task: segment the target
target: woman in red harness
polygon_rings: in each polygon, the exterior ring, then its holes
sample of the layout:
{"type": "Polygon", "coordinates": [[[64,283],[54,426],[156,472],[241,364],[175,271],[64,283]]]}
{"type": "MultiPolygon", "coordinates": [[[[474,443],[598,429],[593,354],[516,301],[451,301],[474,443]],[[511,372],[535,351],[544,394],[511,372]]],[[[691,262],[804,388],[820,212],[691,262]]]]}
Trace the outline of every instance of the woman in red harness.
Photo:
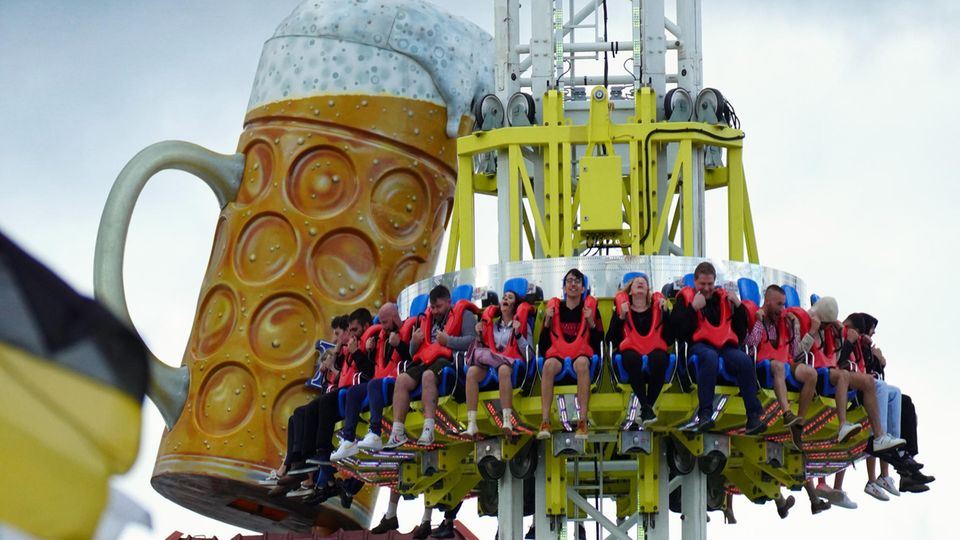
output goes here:
{"type": "Polygon", "coordinates": [[[656,421],[653,406],[662,388],[669,360],[668,347],[674,338],[668,322],[668,313],[665,298],[658,292],[651,294],[648,277],[642,274],[630,280],[616,296],[615,301],[616,316],[611,319],[607,340],[614,345],[621,355],[624,369],[627,373],[630,384],[640,403],[640,420],[645,427],[656,421]],[[643,371],[643,356],[647,357],[649,374],[643,371]]]}
{"type": "Polygon", "coordinates": [[[472,437],[478,433],[478,427],[476,422],[479,386],[490,369],[496,369],[499,380],[500,401],[502,408],[502,431],[506,436],[513,433],[512,414],[512,374],[515,360],[528,361],[531,342],[528,337],[527,320],[531,309],[530,305],[521,301],[518,291],[505,290],[498,306],[493,305],[486,307],[476,328],[478,336],[472,356],[468,354],[468,368],[465,387],[468,425],[464,433],[472,437]]]}
{"type": "Polygon", "coordinates": [[[541,377],[542,422],[537,435],[538,439],[548,439],[551,435],[550,413],[552,405],[555,377],[562,371],[564,359],[571,358],[576,375],[577,385],[577,399],[581,409],[575,435],[579,439],[588,439],[588,428],[586,419],[588,415],[591,356],[599,354],[603,337],[603,326],[596,309],[596,299],[584,293],[585,276],[576,267],[566,273],[563,283],[564,299],[554,298],[548,302],[539,344],[540,350],[546,351],[541,377]]]}

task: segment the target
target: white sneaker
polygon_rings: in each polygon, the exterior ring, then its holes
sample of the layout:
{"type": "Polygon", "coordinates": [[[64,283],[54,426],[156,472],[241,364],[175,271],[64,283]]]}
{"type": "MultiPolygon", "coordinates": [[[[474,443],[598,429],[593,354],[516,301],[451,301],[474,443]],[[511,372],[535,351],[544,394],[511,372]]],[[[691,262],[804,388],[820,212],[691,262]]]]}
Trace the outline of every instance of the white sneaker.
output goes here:
{"type": "Polygon", "coordinates": [[[287,498],[292,498],[305,497],[311,495],[315,493],[315,486],[304,487],[301,483],[301,485],[298,489],[290,491],[286,495],[287,498]]]}
{"type": "Polygon", "coordinates": [[[358,443],[354,441],[341,440],[339,447],[331,454],[330,459],[332,461],[339,461],[353,456],[359,453],[358,443]]]}
{"type": "Polygon", "coordinates": [[[258,481],[258,484],[264,486],[274,486],[278,485],[278,480],[279,478],[278,471],[274,468],[266,478],[258,481]]]}
{"type": "Polygon", "coordinates": [[[905,445],[906,441],[901,438],[896,438],[886,432],[883,436],[874,439],[873,444],[873,450],[877,452],[899,447],[905,445]]]}
{"type": "Polygon", "coordinates": [[[502,429],[503,434],[508,436],[513,434],[514,426],[512,422],[512,417],[504,418],[502,429]]]}
{"type": "Polygon", "coordinates": [[[471,438],[476,436],[479,430],[476,422],[468,422],[468,427],[464,430],[463,434],[471,438]]]}
{"type": "Polygon", "coordinates": [[[421,446],[426,446],[433,445],[435,441],[434,433],[433,429],[424,429],[421,434],[416,443],[421,446]]]}
{"type": "Polygon", "coordinates": [[[384,446],[384,448],[391,449],[396,448],[408,443],[409,439],[404,431],[398,433],[392,431],[388,440],[384,446]]]}
{"type": "Polygon", "coordinates": [[[889,501],[889,497],[879,485],[875,482],[867,482],[864,489],[864,492],[873,497],[881,501],[889,501]]]}
{"type": "Polygon", "coordinates": [[[839,497],[835,497],[835,500],[830,500],[833,506],[835,506],[847,509],[858,509],[858,504],[850,499],[845,491],[839,490],[835,490],[835,493],[839,495],[839,497]]]}
{"type": "Polygon", "coordinates": [[[384,445],[380,435],[369,431],[358,444],[360,450],[372,453],[381,451],[384,447],[384,445]]]}
{"type": "Polygon", "coordinates": [[[846,422],[839,428],[837,439],[839,443],[843,443],[847,441],[852,437],[858,434],[862,429],[862,427],[859,423],[857,424],[846,422]]]}
{"type": "Polygon", "coordinates": [[[842,491],[833,488],[826,484],[819,484],[815,487],[814,491],[817,496],[827,500],[832,504],[836,504],[835,500],[842,498],[842,491]]]}
{"type": "Polygon", "coordinates": [[[879,486],[892,495],[900,497],[900,493],[896,485],[891,477],[887,476],[880,476],[876,482],[879,486]]]}

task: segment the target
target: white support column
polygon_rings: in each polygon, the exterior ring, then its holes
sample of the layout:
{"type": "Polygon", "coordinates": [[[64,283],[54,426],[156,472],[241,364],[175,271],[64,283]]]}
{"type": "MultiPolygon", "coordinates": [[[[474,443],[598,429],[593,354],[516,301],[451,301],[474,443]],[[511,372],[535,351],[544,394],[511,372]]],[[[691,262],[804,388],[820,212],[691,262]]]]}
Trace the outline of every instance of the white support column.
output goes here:
{"type": "Polygon", "coordinates": [[[664,120],[663,98],[666,88],[666,46],[664,0],[641,0],[641,24],[643,40],[642,45],[642,56],[643,70],[640,85],[649,85],[655,91],[657,98],[657,120],[664,120]]]}
{"type": "Polygon", "coordinates": [[[662,437],[659,445],[658,490],[659,505],[657,513],[651,516],[646,527],[645,534],[645,540],[669,540],[670,534],[670,521],[669,498],[671,493],[669,476],[670,472],[668,463],[667,462],[665,441],[667,437],[662,437]]]}
{"type": "Polygon", "coordinates": [[[682,536],[683,540],[706,540],[706,528],[707,510],[706,506],[707,488],[707,477],[696,466],[693,471],[683,477],[681,482],[682,536]]]}
{"type": "MultiPolygon", "coordinates": [[[[703,87],[702,56],[701,0],[677,0],[677,24],[682,34],[681,44],[678,49],[678,85],[688,91],[694,100],[703,87]]],[[[684,244],[692,242],[694,256],[706,256],[705,237],[705,224],[704,147],[695,145],[693,153],[693,161],[690,177],[694,184],[693,194],[694,238],[690,239],[684,238],[684,244]]]]}
{"type": "Polygon", "coordinates": [[[499,481],[498,514],[499,529],[501,538],[523,538],[522,526],[523,516],[523,480],[517,479],[508,471],[499,481]]]}
{"type": "MultiPolygon", "coordinates": [[[[496,56],[495,71],[497,96],[506,108],[509,98],[519,90],[519,0],[496,0],[494,11],[495,17],[495,34],[496,56]]],[[[516,238],[511,238],[510,220],[509,169],[503,165],[508,163],[508,152],[502,149],[498,154],[497,182],[498,198],[498,258],[501,263],[509,261],[511,241],[520,243],[522,235],[518,233],[516,238]]]]}
{"type": "Polygon", "coordinates": [[[682,34],[681,43],[678,49],[678,86],[688,91],[694,98],[703,87],[702,64],[701,0],[677,0],[677,24],[682,34]]]}
{"type": "Polygon", "coordinates": [[[537,540],[555,540],[557,536],[557,532],[551,530],[551,525],[552,519],[546,513],[546,455],[548,445],[544,444],[537,444],[538,457],[534,480],[535,482],[535,502],[534,523],[537,540]]]}
{"type": "MultiPolygon", "coordinates": [[[[536,107],[537,122],[543,124],[543,96],[547,89],[555,85],[556,74],[553,60],[554,56],[553,0],[532,0],[530,57],[531,61],[531,88],[536,107]]],[[[538,156],[531,162],[533,174],[533,185],[538,206],[545,210],[544,199],[544,177],[543,156],[538,156]]],[[[543,250],[537,235],[532,251],[536,259],[544,256],[543,250]]]]}

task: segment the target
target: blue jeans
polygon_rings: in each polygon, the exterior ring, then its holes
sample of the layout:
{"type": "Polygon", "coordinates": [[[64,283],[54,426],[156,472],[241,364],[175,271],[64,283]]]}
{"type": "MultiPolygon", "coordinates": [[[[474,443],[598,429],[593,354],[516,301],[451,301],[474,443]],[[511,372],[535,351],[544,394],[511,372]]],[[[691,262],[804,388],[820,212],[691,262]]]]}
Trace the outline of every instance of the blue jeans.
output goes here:
{"type": "Polygon", "coordinates": [[[368,384],[361,383],[353,386],[348,389],[345,398],[344,423],[340,433],[343,439],[349,441],[356,441],[356,428],[358,424],[363,402],[368,397],[368,384]]]}
{"type": "Polygon", "coordinates": [[[901,433],[901,404],[902,398],[901,391],[898,387],[891,385],[880,379],[876,379],[875,384],[877,396],[879,421],[883,430],[893,436],[899,438],[901,433]]]}
{"type": "Polygon", "coordinates": [[[699,365],[697,376],[697,386],[699,403],[698,414],[701,419],[712,416],[716,382],[719,370],[719,357],[723,356],[727,372],[736,378],[744,403],[748,419],[760,418],[762,407],[757,395],[758,388],[756,378],[755,364],[751,358],[738,348],[733,346],[727,346],[718,350],[714,347],[706,343],[699,342],[693,344],[689,350],[689,356],[697,356],[699,365]]]}
{"type": "Polygon", "coordinates": [[[369,431],[377,435],[381,435],[383,411],[385,407],[392,404],[392,392],[386,397],[387,401],[385,402],[382,390],[382,386],[384,379],[373,379],[367,385],[368,391],[370,416],[369,421],[369,431]]]}

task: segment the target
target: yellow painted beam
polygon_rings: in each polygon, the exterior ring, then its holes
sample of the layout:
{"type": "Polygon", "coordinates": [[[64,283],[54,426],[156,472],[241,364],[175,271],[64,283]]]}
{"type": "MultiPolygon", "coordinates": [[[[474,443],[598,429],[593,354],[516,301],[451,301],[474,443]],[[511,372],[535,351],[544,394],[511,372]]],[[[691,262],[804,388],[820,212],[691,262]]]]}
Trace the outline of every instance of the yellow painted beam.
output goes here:
{"type": "Polygon", "coordinates": [[[744,213],[743,204],[745,199],[744,192],[744,183],[742,171],[742,148],[732,148],[727,151],[729,174],[727,193],[728,213],[728,255],[730,260],[737,261],[743,261],[744,255],[744,213]]]}

